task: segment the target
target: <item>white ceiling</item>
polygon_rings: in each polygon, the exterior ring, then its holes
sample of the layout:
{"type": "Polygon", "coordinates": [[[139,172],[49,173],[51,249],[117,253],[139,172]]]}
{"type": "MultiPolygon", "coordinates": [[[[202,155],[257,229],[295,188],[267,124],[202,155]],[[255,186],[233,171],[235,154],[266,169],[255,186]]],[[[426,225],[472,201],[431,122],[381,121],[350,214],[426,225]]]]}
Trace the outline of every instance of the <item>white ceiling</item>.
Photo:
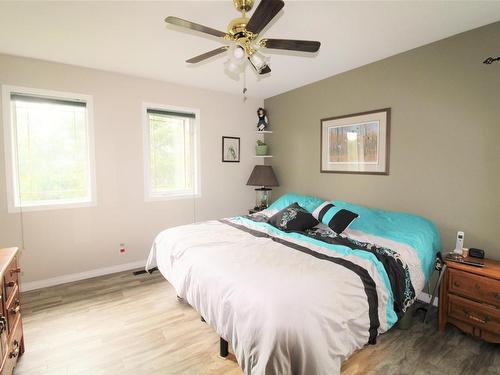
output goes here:
{"type": "MultiPolygon", "coordinates": [[[[43,2],[0,2],[0,52],[101,69],[233,93],[241,93],[244,80],[236,81],[224,74],[223,63],[227,58],[223,55],[191,67],[184,60],[223,45],[216,38],[166,25],[162,20],[170,14],[225,31],[229,20],[238,16],[230,0],[219,1],[113,2],[43,2]]],[[[246,76],[249,96],[266,98],[347,70],[480,26],[500,20],[500,1],[486,2],[479,1],[457,2],[444,1],[380,2],[286,1],[285,7],[264,31],[266,37],[317,40],[323,42],[320,51],[316,56],[267,50],[266,54],[271,57],[272,74],[260,79],[248,68],[246,76]]]]}

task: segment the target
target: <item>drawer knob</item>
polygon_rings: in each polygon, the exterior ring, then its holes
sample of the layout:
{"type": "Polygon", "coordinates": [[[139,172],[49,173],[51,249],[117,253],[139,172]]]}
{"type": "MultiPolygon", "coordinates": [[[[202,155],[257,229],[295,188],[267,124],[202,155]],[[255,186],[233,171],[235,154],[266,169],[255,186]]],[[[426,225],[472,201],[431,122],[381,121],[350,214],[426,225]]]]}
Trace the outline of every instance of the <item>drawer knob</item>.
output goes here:
{"type": "Polygon", "coordinates": [[[500,293],[493,293],[494,298],[498,300],[500,300],[500,293]]]}
{"type": "Polygon", "coordinates": [[[6,284],[8,288],[9,287],[14,287],[15,286],[15,282],[13,281],[11,281],[6,284]]]}
{"type": "Polygon", "coordinates": [[[11,308],[9,311],[10,314],[15,315],[18,313],[19,313],[20,309],[20,307],[18,304],[15,308],[11,308]]]}
{"type": "Polygon", "coordinates": [[[480,289],[480,285],[481,284],[477,283],[476,282],[475,287],[478,291],[480,289]]]}
{"type": "Polygon", "coordinates": [[[18,346],[16,349],[11,351],[9,354],[9,358],[16,358],[19,354],[19,350],[20,350],[18,346]]]}
{"type": "Polygon", "coordinates": [[[453,284],[455,287],[459,287],[461,285],[456,281],[455,280],[453,284]]]}

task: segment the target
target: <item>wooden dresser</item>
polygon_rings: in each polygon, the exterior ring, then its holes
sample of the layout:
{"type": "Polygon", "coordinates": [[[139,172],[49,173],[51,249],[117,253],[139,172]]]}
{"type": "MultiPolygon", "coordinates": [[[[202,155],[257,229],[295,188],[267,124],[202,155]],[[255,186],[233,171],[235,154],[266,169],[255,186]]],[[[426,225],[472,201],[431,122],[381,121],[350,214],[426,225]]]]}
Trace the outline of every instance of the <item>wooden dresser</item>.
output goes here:
{"type": "Polygon", "coordinates": [[[492,343],[500,343],[500,262],[486,259],[481,260],[472,258],[466,258],[469,260],[485,262],[485,267],[481,268],[449,261],[446,261],[447,267],[440,289],[439,306],[439,330],[444,332],[446,323],[451,323],[466,333],[492,343]]]}
{"type": "Polygon", "coordinates": [[[0,302],[1,306],[0,313],[0,350],[2,357],[0,371],[0,375],[11,375],[20,355],[24,354],[24,343],[20,304],[20,298],[19,279],[20,269],[17,262],[18,248],[6,248],[0,250],[0,275],[1,295],[0,302]]]}

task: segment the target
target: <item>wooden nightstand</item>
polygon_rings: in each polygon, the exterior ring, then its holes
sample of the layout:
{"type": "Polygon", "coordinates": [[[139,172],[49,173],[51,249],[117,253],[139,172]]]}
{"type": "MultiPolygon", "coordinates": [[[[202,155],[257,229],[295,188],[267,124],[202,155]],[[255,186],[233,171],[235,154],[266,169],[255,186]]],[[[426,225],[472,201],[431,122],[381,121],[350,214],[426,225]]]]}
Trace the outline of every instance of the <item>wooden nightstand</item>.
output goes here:
{"type": "Polygon", "coordinates": [[[447,267],[440,289],[439,306],[439,330],[444,332],[446,323],[451,323],[466,333],[492,343],[500,343],[500,262],[486,259],[465,258],[469,260],[484,262],[485,267],[481,268],[450,261],[446,261],[447,267]]]}

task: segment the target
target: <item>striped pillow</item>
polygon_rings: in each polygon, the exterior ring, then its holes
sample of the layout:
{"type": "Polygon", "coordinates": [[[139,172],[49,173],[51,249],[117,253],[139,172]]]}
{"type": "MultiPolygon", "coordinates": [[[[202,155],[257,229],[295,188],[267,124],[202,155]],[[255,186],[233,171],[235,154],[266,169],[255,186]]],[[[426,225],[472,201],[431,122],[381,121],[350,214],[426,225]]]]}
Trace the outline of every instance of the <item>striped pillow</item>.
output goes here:
{"type": "Polygon", "coordinates": [[[326,201],[315,209],[313,212],[313,216],[319,221],[329,226],[333,231],[339,235],[357,218],[359,217],[359,215],[351,211],[337,207],[331,202],[326,201]]]}

